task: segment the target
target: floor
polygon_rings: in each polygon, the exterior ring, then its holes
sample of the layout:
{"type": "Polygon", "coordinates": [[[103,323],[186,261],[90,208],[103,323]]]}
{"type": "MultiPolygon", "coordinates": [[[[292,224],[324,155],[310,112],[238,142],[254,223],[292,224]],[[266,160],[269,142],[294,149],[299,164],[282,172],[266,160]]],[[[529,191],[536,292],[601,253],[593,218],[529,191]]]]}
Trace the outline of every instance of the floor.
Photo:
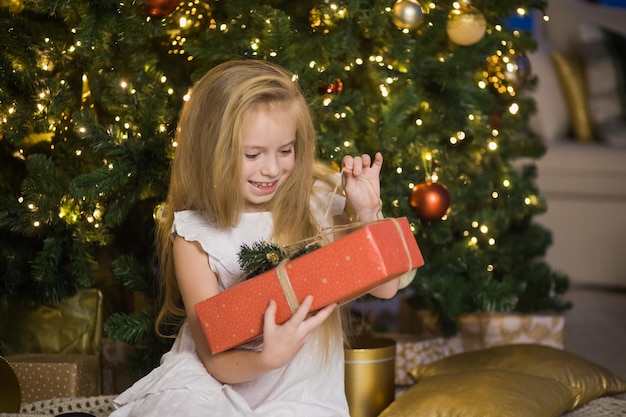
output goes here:
{"type": "MultiPolygon", "coordinates": [[[[566,313],[564,336],[565,349],[575,353],[607,368],[622,378],[626,380],[626,288],[618,289],[609,289],[582,287],[572,287],[567,295],[573,303],[573,308],[566,313]]],[[[619,397],[626,399],[626,393],[619,397]]]]}

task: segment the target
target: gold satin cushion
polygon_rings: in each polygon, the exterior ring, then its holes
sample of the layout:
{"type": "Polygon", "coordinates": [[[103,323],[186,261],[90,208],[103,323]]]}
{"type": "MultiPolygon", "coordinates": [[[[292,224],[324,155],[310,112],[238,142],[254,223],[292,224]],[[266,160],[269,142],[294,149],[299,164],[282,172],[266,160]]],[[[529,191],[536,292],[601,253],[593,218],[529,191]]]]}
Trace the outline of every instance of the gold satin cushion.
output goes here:
{"type": "Polygon", "coordinates": [[[586,88],[583,70],[581,64],[557,51],[552,51],[552,59],[566,102],[572,130],[577,140],[581,142],[592,142],[594,138],[593,124],[588,106],[586,88]]]}
{"type": "Polygon", "coordinates": [[[547,378],[567,385],[578,391],[573,407],[583,404],[591,400],[604,395],[611,395],[626,392],[626,382],[610,371],[596,364],[573,353],[540,344],[515,344],[495,347],[453,355],[429,364],[419,365],[410,371],[411,376],[417,381],[437,375],[452,374],[474,370],[504,370],[547,378]]]}
{"type": "Polygon", "coordinates": [[[528,417],[557,417],[572,407],[577,393],[576,389],[554,380],[522,373],[499,370],[480,370],[480,369],[439,375],[425,378],[411,387],[401,395],[378,416],[381,417],[501,417],[505,416],[528,417]]]}

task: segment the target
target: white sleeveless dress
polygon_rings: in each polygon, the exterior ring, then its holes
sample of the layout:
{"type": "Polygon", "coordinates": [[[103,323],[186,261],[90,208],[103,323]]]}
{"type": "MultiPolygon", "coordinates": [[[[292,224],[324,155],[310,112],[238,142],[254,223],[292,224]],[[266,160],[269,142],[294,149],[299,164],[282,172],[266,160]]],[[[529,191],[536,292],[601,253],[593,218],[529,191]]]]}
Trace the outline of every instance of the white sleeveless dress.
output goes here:
{"type": "MultiPolygon", "coordinates": [[[[317,334],[312,335],[292,361],[286,366],[263,375],[254,380],[238,384],[222,384],[208,373],[196,354],[195,345],[186,322],[182,327],[171,350],[162,357],[160,366],[155,369],[117,397],[114,402],[118,408],[110,417],[138,416],[181,417],[209,416],[222,417],[238,416],[289,417],[349,417],[344,387],[344,369],[343,348],[340,336],[330,349],[329,354],[325,356],[317,334]]],[[[208,262],[218,277],[220,291],[230,287],[239,280],[242,274],[236,258],[241,244],[267,240],[274,226],[269,212],[243,214],[239,223],[235,228],[226,230],[213,227],[196,211],[183,211],[175,214],[173,233],[191,241],[199,242],[208,255],[208,262]]],[[[314,211],[321,225],[331,225],[332,216],[342,212],[346,199],[327,192],[312,201],[314,211]]]]}

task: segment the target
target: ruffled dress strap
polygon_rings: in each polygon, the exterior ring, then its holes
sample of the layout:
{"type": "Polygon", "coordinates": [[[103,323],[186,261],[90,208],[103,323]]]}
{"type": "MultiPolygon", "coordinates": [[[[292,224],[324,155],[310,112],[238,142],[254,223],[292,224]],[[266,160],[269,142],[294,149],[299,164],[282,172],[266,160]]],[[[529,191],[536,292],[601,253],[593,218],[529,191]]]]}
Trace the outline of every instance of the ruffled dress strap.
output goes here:
{"type": "Polygon", "coordinates": [[[267,212],[242,213],[239,224],[232,228],[219,228],[209,221],[200,211],[186,210],[175,213],[172,228],[172,236],[179,236],[188,241],[194,241],[199,243],[208,256],[209,267],[216,273],[221,291],[235,284],[241,277],[243,273],[238,262],[238,255],[242,243],[250,244],[257,241],[268,240],[273,228],[271,213],[267,212]]]}

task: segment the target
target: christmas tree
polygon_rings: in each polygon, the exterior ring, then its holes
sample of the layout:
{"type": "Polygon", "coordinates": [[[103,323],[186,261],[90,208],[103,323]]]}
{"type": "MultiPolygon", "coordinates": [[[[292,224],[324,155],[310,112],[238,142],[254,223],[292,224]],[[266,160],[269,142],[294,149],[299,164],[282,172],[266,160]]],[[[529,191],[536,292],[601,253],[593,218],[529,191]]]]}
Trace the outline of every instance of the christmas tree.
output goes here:
{"type": "Polygon", "coordinates": [[[534,110],[534,102],[525,92],[536,85],[525,54],[537,45],[529,32],[506,24],[510,16],[544,12],[546,0],[479,0],[469,1],[367,0],[256,1],[154,0],[124,2],[104,0],[2,0],[0,10],[3,50],[0,54],[0,257],[1,273],[0,310],[13,298],[36,301],[59,301],[81,288],[97,286],[98,271],[106,271],[131,292],[142,294],[147,303],[128,311],[117,311],[106,320],[107,336],[146,348],[143,367],[149,369],[169,343],[157,342],[152,328],[157,287],[152,233],[165,197],[169,162],[175,153],[174,133],[180,108],[195,81],[215,64],[232,59],[262,59],[276,62],[295,73],[313,111],[319,135],[319,158],[338,164],[344,154],[383,152],[382,198],[384,215],[409,218],[426,262],[411,285],[412,297],[432,309],[447,334],[454,333],[458,315],[476,311],[562,311],[569,305],[561,299],[569,282],[541,259],[551,242],[551,234],[532,220],[547,209],[535,182],[534,162],[546,149],[527,129],[527,120],[534,110]]]}

